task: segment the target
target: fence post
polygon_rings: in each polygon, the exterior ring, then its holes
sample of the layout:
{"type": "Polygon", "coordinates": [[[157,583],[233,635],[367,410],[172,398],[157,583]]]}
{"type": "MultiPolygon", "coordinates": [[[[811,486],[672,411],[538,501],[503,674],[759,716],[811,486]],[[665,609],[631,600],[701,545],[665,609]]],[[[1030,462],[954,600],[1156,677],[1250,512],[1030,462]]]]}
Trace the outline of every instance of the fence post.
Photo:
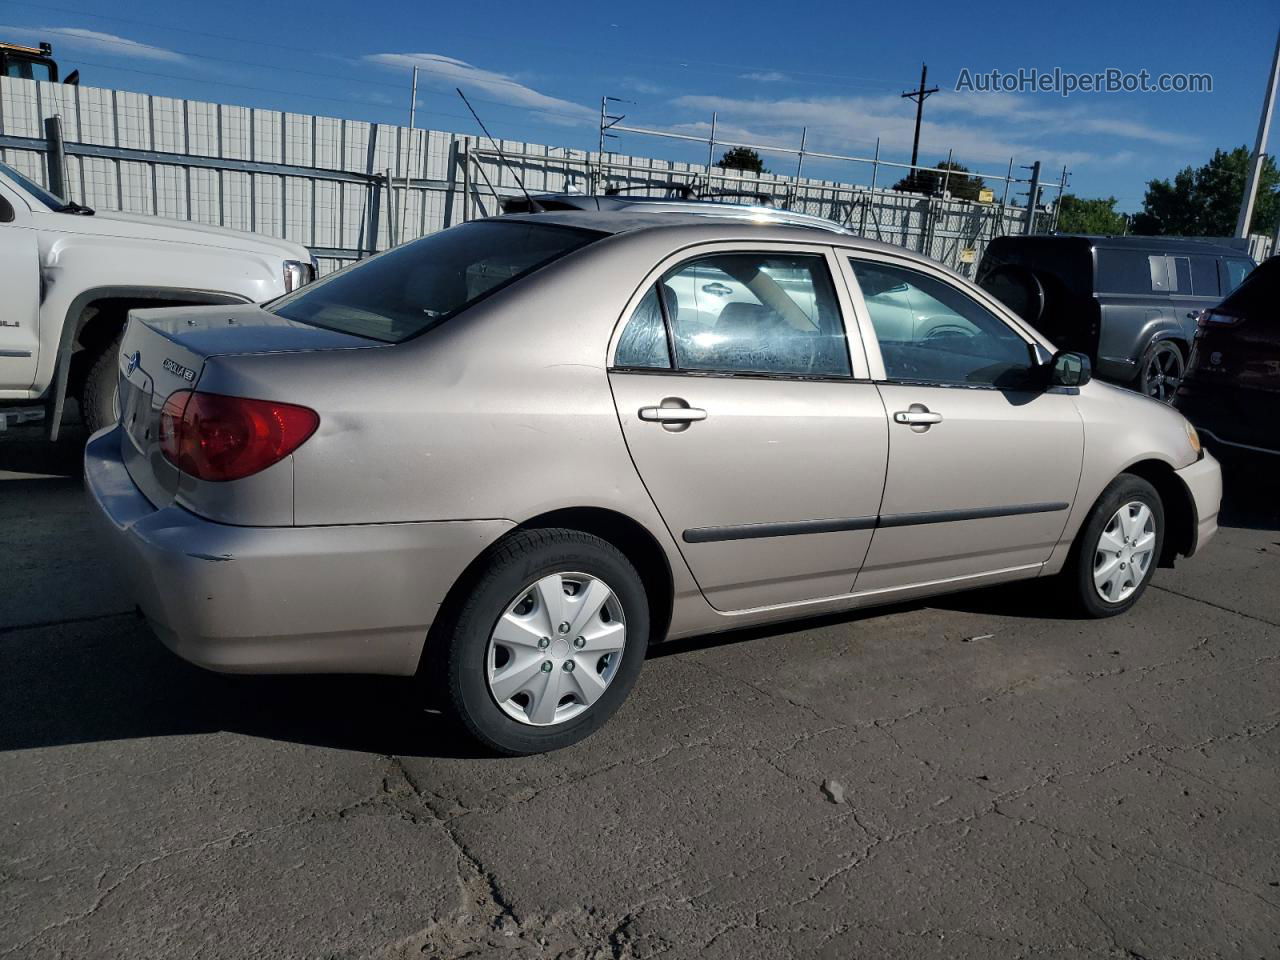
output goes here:
{"type": "Polygon", "coordinates": [[[46,147],[46,160],[50,192],[64,199],[69,199],[66,189],[64,145],[60,117],[53,116],[44,119],[46,147]]]}

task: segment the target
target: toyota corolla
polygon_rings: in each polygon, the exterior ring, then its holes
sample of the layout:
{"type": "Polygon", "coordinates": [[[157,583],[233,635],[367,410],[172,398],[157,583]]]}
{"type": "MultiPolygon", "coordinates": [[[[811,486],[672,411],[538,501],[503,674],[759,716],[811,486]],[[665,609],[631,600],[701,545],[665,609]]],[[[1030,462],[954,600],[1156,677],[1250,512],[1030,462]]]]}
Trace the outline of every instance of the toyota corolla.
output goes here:
{"type": "Polygon", "coordinates": [[[216,671],[415,674],[437,685],[464,729],[492,750],[518,755],[567,746],[597,729],[628,697],[651,642],[870,606],[1010,581],[1051,578],[1086,616],[1120,615],[1137,602],[1158,566],[1195,553],[1216,530],[1221,474],[1184,417],[1169,407],[1090,379],[1087,358],[1061,352],[979,288],[915,254],[832,230],[694,213],[549,212],[466,223],[372,258],[266,305],[144,311],[131,317],[120,354],[121,423],[92,437],[86,452],[87,481],[136,602],[160,638],[180,656],[216,671]]]}

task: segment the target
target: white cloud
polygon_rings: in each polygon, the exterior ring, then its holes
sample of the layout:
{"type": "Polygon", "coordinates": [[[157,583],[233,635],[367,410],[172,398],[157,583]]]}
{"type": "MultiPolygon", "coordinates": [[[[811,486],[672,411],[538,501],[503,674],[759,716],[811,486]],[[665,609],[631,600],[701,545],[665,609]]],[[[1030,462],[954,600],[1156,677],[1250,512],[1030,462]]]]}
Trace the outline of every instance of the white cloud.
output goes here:
{"type": "Polygon", "coordinates": [[[750,72],[739,75],[739,79],[765,83],[771,83],[787,81],[790,79],[787,74],[774,70],[769,71],[755,72],[750,72]]]}
{"type": "Polygon", "coordinates": [[[1123,118],[1096,111],[1078,102],[1049,107],[1031,97],[999,92],[987,93],[956,92],[931,100],[927,110],[940,110],[944,113],[955,113],[1022,124],[1030,124],[1046,130],[1067,133],[1095,133],[1166,145],[1188,145],[1198,142],[1198,138],[1171,130],[1151,126],[1127,117],[1123,118]]]}
{"type": "MultiPolygon", "coordinates": [[[[1019,163],[1039,159],[1049,168],[1094,163],[1123,164],[1135,155],[1125,147],[1136,141],[1169,146],[1194,142],[1194,138],[1132,119],[1113,116],[1082,104],[1046,105],[1031,98],[1005,94],[955,94],[929,98],[921,133],[921,163],[932,164],[944,160],[951,149],[958,161],[989,174],[1000,174],[1011,156],[1019,163]],[[1087,145],[1080,144],[1083,136],[1093,137],[1087,145]]],[[[882,154],[898,161],[910,153],[914,131],[914,111],[896,95],[833,97],[738,98],[687,94],[671,101],[680,110],[719,114],[717,133],[725,139],[767,144],[798,145],[801,127],[808,127],[808,149],[870,157],[879,136],[882,154]],[[739,124],[731,134],[729,124],[739,124]]],[[[705,123],[682,124],[682,129],[706,135],[705,123]]]]}
{"type": "Polygon", "coordinates": [[[82,28],[66,27],[24,27],[0,26],[0,32],[7,36],[29,41],[49,41],[57,48],[64,45],[76,49],[98,52],[112,57],[174,62],[182,62],[188,59],[178,52],[136,41],[116,35],[82,28]]]}
{"type": "Polygon", "coordinates": [[[625,88],[636,93],[648,95],[657,95],[665,92],[664,88],[648,80],[637,77],[630,76],[621,78],[618,82],[625,88]]]}
{"type": "Polygon", "coordinates": [[[398,68],[419,67],[421,81],[441,86],[459,86],[464,93],[531,109],[541,118],[549,122],[567,125],[598,122],[598,112],[573,102],[549,96],[519,82],[507,75],[484,69],[454,58],[432,53],[382,53],[364,56],[365,61],[398,68]]]}

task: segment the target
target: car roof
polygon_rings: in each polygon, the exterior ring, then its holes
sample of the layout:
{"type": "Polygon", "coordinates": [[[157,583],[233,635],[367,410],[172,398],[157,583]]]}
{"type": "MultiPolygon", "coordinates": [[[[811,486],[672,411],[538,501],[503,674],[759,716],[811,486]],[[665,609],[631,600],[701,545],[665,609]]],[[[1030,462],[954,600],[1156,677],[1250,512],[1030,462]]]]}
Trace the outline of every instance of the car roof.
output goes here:
{"type": "Polygon", "coordinates": [[[690,234],[688,240],[705,242],[719,240],[772,241],[829,244],[878,252],[884,252],[937,265],[937,261],[899,246],[862,237],[820,218],[809,218],[838,228],[831,229],[794,219],[787,211],[723,204],[695,204],[695,210],[659,209],[656,203],[613,210],[561,210],[538,213],[514,213],[488,219],[492,222],[524,221],[585,229],[612,235],[630,234],[663,230],[690,234]]]}
{"type": "Polygon", "coordinates": [[[1002,236],[992,242],[1004,245],[1032,244],[1047,246],[1086,245],[1095,249],[1135,250],[1222,256],[1249,257],[1248,250],[1244,240],[1239,245],[1221,238],[1196,238],[1134,235],[1118,236],[1078,234],[1052,234],[1050,235],[1002,236]]]}
{"type": "Polygon", "coordinates": [[[599,194],[546,194],[529,197],[508,198],[502,205],[504,213],[517,214],[534,212],[535,203],[544,212],[579,210],[589,212],[640,212],[757,219],[767,219],[774,222],[806,226],[834,233],[850,233],[848,229],[832,220],[761,204],[734,202],[709,198],[688,198],[637,195],[599,194]]]}

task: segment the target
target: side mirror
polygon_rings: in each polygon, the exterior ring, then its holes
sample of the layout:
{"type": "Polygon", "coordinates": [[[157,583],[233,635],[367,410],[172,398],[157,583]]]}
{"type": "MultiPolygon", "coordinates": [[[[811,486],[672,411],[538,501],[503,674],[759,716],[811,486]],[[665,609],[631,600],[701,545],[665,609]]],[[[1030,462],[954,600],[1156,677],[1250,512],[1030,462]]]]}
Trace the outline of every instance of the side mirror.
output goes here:
{"type": "Polygon", "coordinates": [[[1091,361],[1087,356],[1081,353],[1060,350],[1051,360],[1049,381],[1051,386],[1080,387],[1088,383],[1092,378],[1091,361]]]}

